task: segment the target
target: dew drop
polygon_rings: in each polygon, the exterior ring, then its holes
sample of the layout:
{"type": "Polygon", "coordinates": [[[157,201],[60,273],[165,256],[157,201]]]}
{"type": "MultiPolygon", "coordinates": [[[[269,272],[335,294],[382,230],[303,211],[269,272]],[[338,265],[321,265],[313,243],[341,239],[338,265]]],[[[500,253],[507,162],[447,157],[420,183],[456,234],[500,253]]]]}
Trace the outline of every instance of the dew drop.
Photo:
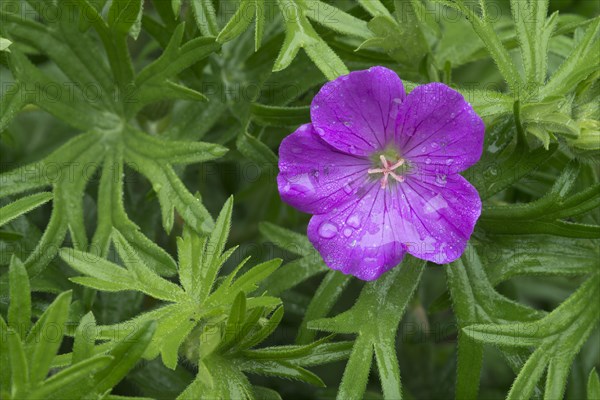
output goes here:
{"type": "Polygon", "coordinates": [[[431,164],[431,159],[429,158],[428,157],[425,161],[426,164],[431,164]]]}
{"type": "Polygon", "coordinates": [[[424,145],[421,149],[421,152],[424,153],[426,152],[426,148],[424,145]]]}
{"type": "Polygon", "coordinates": [[[446,165],[450,165],[455,161],[451,158],[450,158],[446,160],[446,165]]]}
{"type": "Polygon", "coordinates": [[[397,104],[400,104],[404,101],[400,98],[395,98],[394,97],[393,102],[397,104]]]}
{"type": "Polygon", "coordinates": [[[349,183],[346,183],[343,187],[344,192],[347,194],[351,194],[353,190],[349,183]]]}
{"type": "Polygon", "coordinates": [[[356,152],[356,147],[354,145],[350,145],[348,151],[349,149],[350,154],[356,154],[357,150],[356,152]]]}
{"type": "Polygon", "coordinates": [[[318,232],[321,237],[326,239],[330,239],[336,236],[337,234],[337,227],[333,224],[329,222],[324,222],[319,228],[318,232]]]}
{"type": "Polygon", "coordinates": [[[352,122],[348,121],[346,121],[342,124],[344,124],[344,126],[348,127],[352,127],[352,122]]]}
{"type": "Polygon", "coordinates": [[[361,220],[359,215],[357,214],[351,214],[346,221],[347,224],[351,227],[357,229],[359,228],[361,224],[361,220]]]}
{"type": "Polygon", "coordinates": [[[344,236],[346,237],[350,237],[352,233],[352,229],[348,228],[345,228],[343,231],[344,236]]]}
{"type": "Polygon", "coordinates": [[[440,185],[444,185],[446,184],[446,180],[447,178],[445,174],[437,174],[436,177],[436,182],[440,185]]]}

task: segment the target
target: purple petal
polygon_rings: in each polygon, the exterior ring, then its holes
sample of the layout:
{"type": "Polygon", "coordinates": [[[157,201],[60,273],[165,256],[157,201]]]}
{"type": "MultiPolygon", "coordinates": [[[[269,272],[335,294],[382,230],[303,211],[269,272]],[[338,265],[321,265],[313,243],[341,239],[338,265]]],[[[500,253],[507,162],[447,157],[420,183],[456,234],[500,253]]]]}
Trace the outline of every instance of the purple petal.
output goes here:
{"type": "Polygon", "coordinates": [[[307,124],[300,127],[293,133],[283,140],[279,149],[279,174],[276,179],[281,197],[285,202],[306,213],[317,214],[323,213],[343,203],[352,196],[368,177],[367,169],[371,166],[368,160],[337,151],[322,140],[314,131],[312,125],[307,124]]]}
{"type": "Polygon", "coordinates": [[[447,174],[457,173],[463,171],[478,161],[482,152],[485,128],[482,120],[460,93],[441,83],[433,83],[417,87],[408,96],[400,108],[397,123],[396,139],[402,155],[422,169],[433,171],[443,171],[447,174]]]}
{"type": "Polygon", "coordinates": [[[410,210],[410,214],[402,216],[412,221],[416,231],[405,231],[403,234],[408,253],[417,257],[439,264],[452,262],[461,256],[472,233],[476,222],[481,213],[481,201],[475,188],[464,178],[457,174],[448,175],[440,174],[436,175],[412,176],[408,177],[404,183],[398,186],[410,210]]]}
{"type": "Polygon", "coordinates": [[[368,70],[352,72],[348,75],[340,77],[324,85],[312,101],[311,110],[311,119],[316,131],[328,143],[339,150],[350,154],[369,155],[375,150],[382,149],[394,140],[395,121],[399,107],[406,97],[402,82],[395,72],[383,67],[373,67],[368,70]]]}
{"type": "Polygon", "coordinates": [[[326,214],[313,216],[308,227],[308,237],[323,258],[326,264],[331,268],[367,281],[376,279],[383,273],[400,263],[405,253],[401,238],[397,235],[399,228],[411,222],[401,220],[397,207],[397,203],[389,190],[381,189],[378,183],[371,183],[356,195],[356,201],[349,201],[343,206],[326,214]]]}

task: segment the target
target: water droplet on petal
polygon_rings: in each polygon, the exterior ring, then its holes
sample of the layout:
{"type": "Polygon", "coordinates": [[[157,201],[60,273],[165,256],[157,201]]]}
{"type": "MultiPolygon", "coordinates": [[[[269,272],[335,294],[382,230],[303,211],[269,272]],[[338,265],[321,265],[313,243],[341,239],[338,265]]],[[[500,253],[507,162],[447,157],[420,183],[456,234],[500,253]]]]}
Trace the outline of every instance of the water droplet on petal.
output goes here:
{"type": "Polygon", "coordinates": [[[450,165],[455,161],[451,158],[450,158],[446,160],[446,165],[450,165]]]}
{"type": "Polygon", "coordinates": [[[445,186],[446,184],[446,180],[447,178],[445,174],[437,174],[436,177],[436,183],[440,185],[445,186]]]}
{"type": "Polygon", "coordinates": [[[353,190],[349,183],[346,183],[343,187],[344,192],[347,194],[351,194],[353,190]]]}
{"type": "Polygon", "coordinates": [[[356,152],[356,147],[354,145],[350,145],[348,151],[349,149],[350,154],[356,154],[357,150],[356,152]]]}
{"type": "Polygon", "coordinates": [[[357,229],[360,227],[361,223],[361,219],[359,215],[357,214],[351,214],[346,221],[347,224],[351,227],[357,229]]]}
{"type": "Polygon", "coordinates": [[[350,237],[352,233],[352,229],[348,228],[345,228],[343,231],[344,236],[346,237],[350,237]]]}
{"type": "Polygon", "coordinates": [[[428,157],[425,161],[426,164],[431,164],[431,159],[429,158],[428,157]]]}
{"type": "Polygon", "coordinates": [[[348,121],[345,121],[343,124],[345,125],[343,126],[350,127],[352,126],[352,122],[348,121]]]}
{"type": "Polygon", "coordinates": [[[426,147],[424,146],[421,148],[421,152],[425,153],[426,151],[426,147]]]}
{"type": "Polygon", "coordinates": [[[397,104],[400,104],[404,101],[400,98],[395,98],[394,97],[393,102],[397,104]]]}
{"type": "Polygon", "coordinates": [[[330,239],[336,236],[338,231],[336,226],[330,222],[323,222],[319,228],[318,232],[321,237],[326,239],[330,239]]]}

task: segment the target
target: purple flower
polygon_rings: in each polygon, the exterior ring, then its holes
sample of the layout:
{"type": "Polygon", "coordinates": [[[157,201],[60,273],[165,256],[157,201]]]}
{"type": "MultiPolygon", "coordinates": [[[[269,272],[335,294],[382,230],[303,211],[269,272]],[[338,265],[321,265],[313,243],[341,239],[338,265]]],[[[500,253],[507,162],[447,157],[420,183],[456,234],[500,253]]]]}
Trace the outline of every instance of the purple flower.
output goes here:
{"type": "Polygon", "coordinates": [[[399,263],[406,253],[422,259],[442,264],[454,261],[463,253],[481,211],[481,202],[477,191],[459,173],[478,161],[482,152],[485,124],[459,93],[438,82],[417,87],[408,96],[397,73],[382,67],[373,67],[368,70],[352,72],[324,85],[311,103],[311,124],[303,125],[282,141],[279,151],[279,174],[277,178],[280,195],[285,202],[306,213],[314,214],[308,226],[308,237],[329,267],[365,280],[373,280],[399,263]]]}

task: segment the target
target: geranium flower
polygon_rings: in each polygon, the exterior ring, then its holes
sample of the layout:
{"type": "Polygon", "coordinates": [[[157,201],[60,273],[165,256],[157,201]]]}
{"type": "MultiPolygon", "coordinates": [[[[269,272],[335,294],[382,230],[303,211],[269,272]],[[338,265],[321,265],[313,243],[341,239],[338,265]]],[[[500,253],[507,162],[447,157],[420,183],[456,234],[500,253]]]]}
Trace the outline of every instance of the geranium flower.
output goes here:
{"type": "Polygon", "coordinates": [[[277,181],[282,200],[303,212],[314,214],[308,225],[308,237],[329,267],[365,280],[373,280],[399,263],[406,253],[439,264],[452,262],[462,254],[481,212],[481,202],[476,189],[459,174],[478,161],[481,155],[484,136],[484,123],[460,94],[442,83],[433,83],[419,86],[406,96],[402,82],[395,72],[382,67],[373,67],[368,70],[352,72],[324,85],[313,100],[311,107],[311,124],[303,125],[282,141],[279,151],[279,173],[277,181]]]}

